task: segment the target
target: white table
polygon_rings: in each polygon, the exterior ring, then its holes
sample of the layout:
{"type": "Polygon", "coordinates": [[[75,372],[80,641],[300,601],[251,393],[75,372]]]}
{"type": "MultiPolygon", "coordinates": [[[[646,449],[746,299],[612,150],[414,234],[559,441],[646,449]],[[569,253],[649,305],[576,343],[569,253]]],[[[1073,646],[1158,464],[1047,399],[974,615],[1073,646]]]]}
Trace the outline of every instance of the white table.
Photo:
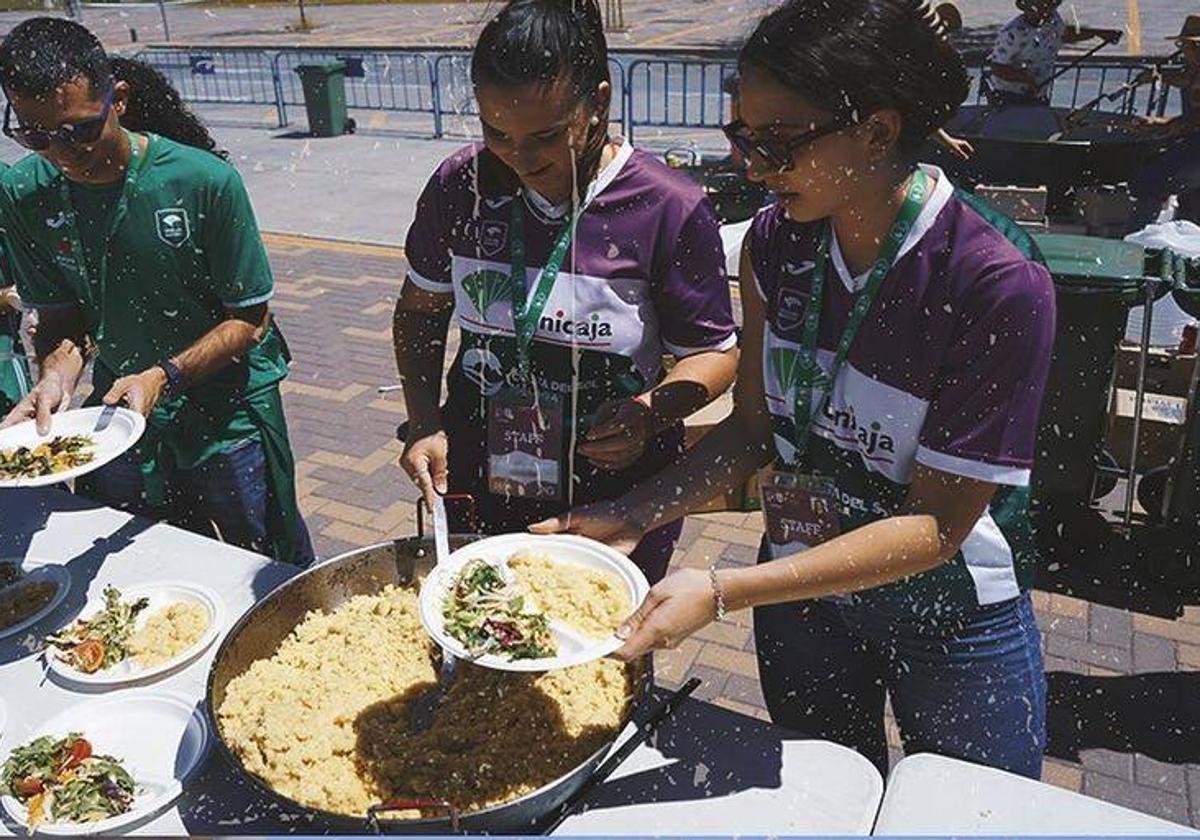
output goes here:
{"type": "MultiPolygon", "coordinates": [[[[804,740],[777,727],[699,701],[687,701],[662,725],[653,743],[639,748],[589,800],[588,810],[565,821],[559,834],[869,834],[883,794],[882,779],[870,763],[851,750],[825,742],[804,740]]],[[[227,604],[229,627],[256,601],[295,572],[292,567],[161,524],[153,524],[54,490],[0,492],[0,557],[25,555],[69,565],[74,585],[65,603],[32,630],[43,634],[68,622],[80,611],[89,593],[98,593],[108,582],[119,586],[152,579],[182,579],[204,584],[219,592],[227,604]]],[[[156,835],[192,835],[318,833],[324,826],[287,810],[259,792],[215,750],[174,808],[135,828],[132,833],[156,835]]],[[[22,741],[38,723],[86,697],[44,678],[39,659],[11,639],[0,641],[0,679],[9,714],[7,729],[0,738],[0,758],[22,741]]],[[[203,703],[208,669],[216,650],[216,643],[202,658],[153,686],[186,694],[203,703]]],[[[15,826],[0,824],[0,832],[11,832],[15,826]]]]}
{"type": "MultiPolygon", "coordinates": [[[[121,587],[155,580],[180,579],[202,584],[218,592],[226,604],[227,630],[253,603],[295,573],[294,567],[163,524],[152,523],[78,498],[57,489],[0,491],[0,557],[28,557],[68,565],[73,582],[64,604],[28,631],[0,641],[0,682],[8,709],[8,723],[0,739],[0,757],[26,740],[30,731],[43,721],[90,695],[61,686],[46,676],[39,657],[29,652],[37,637],[69,623],[80,613],[90,595],[99,594],[107,583],[121,587]]],[[[203,833],[188,812],[207,797],[222,795],[211,786],[212,768],[220,763],[211,759],[176,806],[131,832],[158,835],[203,833]]],[[[209,667],[220,641],[184,669],[145,688],[159,688],[203,700],[209,667]]],[[[13,831],[6,817],[0,833],[13,831]]],[[[146,689],[122,688],[124,692],[146,689]]]]}
{"type": "Polygon", "coordinates": [[[1190,828],[1000,770],[930,754],[920,754],[905,758],[893,767],[874,831],[876,835],[1185,835],[1198,834],[1190,828]]]}
{"type": "Polygon", "coordinates": [[[589,800],[589,809],[566,820],[555,834],[582,835],[662,834],[675,835],[869,835],[883,792],[882,778],[872,764],[853,750],[825,741],[799,739],[786,730],[703,702],[687,701],[662,725],[651,746],[637,750],[589,800]]]}

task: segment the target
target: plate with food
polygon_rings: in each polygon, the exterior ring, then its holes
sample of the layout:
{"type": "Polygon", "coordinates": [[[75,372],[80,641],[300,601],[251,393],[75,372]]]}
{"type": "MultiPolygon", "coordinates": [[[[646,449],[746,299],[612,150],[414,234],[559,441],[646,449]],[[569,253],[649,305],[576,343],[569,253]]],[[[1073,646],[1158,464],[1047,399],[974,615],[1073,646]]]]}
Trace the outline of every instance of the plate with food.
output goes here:
{"type": "Polygon", "coordinates": [[[99,406],[72,410],[53,415],[50,434],[39,436],[33,419],[0,431],[0,487],[32,487],[50,485],[82,476],[110,462],[131,448],[140,438],[145,428],[145,419],[139,413],[120,407],[110,408],[102,421],[106,408],[99,406]]]}
{"type": "Polygon", "coordinates": [[[214,591],[194,583],[179,581],[148,584],[121,588],[105,586],[99,598],[91,599],[75,622],[46,638],[46,656],[49,669],[58,676],[71,682],[96,686],[107,686],[146,681],[173,671],[196,658],[214,642],[226,622],[223,600],[214,591]]]}
{"type": "Polygon", "coordinates": [[[594,540],[572,535],[548,535],[512,534],[486,538],[457,550],[424,580],[420,595],[421,620],[430,636],[452,655],[495,669],[514,671],[546,671],[585,663],[611,654],[623,644],[614,631],[643,600],[651,588],[643,572],[623,554],[594,540]]]}
{"type": "Polygon", "coordinates": [[[140,691],[83,702],[53,717],[13,748],[0,768],[0,802],[10,817],[30,830],[45,834],[70,835],[105,834],[149,818],[171,804],[181,794],[184,784],[206,759],[210,729],[193,701],[170,692],[140,691]]]}
{"type": "Polygon", "coordinates": [[[35,624],[59,606],[68,593],[71,583],[70,573],[65,566],[32,560],[0,559],[0,639],[15,634],[35,624]]]}

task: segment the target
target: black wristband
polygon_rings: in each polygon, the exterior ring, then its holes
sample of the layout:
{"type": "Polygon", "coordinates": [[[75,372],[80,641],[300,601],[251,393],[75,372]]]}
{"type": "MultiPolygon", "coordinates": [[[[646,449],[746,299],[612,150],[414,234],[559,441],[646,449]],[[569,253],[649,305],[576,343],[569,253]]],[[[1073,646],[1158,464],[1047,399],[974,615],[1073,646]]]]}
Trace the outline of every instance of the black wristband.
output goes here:
{"type": "Polygon", "coordinates": [[[183,392],[186,384],[182,373],[178,366],[173,363],[170,358],[164,358],[158,365],[165,373],[167,380],[165,388],[165,393],[168,398],[177,396],[183,392]]]}

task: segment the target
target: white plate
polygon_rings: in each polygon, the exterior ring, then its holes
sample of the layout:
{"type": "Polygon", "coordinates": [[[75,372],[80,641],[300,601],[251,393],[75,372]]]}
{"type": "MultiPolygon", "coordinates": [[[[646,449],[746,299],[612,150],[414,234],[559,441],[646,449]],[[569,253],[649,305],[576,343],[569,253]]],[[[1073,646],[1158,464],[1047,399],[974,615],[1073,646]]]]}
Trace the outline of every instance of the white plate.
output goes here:
{"type": "Polygon", "coordinates": [[[633,609],[642,603],[650,588],[644,573],[625,555],[597,541],[574,535],[549,535],[510,534],[482,539],[454,551],[445,565],[436,567],[423,583],[420,595],[420,612],[423,625],[432,638],[456,657],[498,670],[529,672],[545,671],[577,665],[607,656],[621,647],[623,642],[614,635],[603,639],[588,638],[553,619],[550,624],[560,652],[556,657],[510,660],[503,656],[491,654],[476,658],[471,657],[462,643],[446,632],[442,608],[459,571],[472,559],[481,559],[506,567],[509,556],[522,550],[550,556],[555,561],[598,569],[616,576],[624,586],[633,609]]]}
{"type": "Polygon", "coordinates": [[[8,716],[7,705],[2,696],[0,696],[0,738],[2,738],[6,729],[8,716]]]}
{"type": "Polygon", "coordinates": [[[53,415],[49,436],[39,436],[34,420],[30,420],[0,431],[0,451],[22,446],[33,447],[59,436],[83,435],[91,438],[95,444],[92,450],[94,457],[90,462],[76,468],[36,478],[0,479],[0,488],[33,487],[52,485],[87,474],[112,461],[131,448],[141,437],[145,428],[145,419],[141,414],[124,408],[117,408],[104,432],[93,432],[103,408],[103,406],[71,410],[53,415]]]}
{"type": "MultiPolygon", "coordinates": [[[[61,737],[77,731],[92,744],[94,753],[109,755],[120,760],[138,785],[131,810],[122,815],[90,823],[40,823],[38,833],[58,835],[105,834],[151,817],[167,807],[180,795],[186,782],[202,764],[209,748],[210,734],[204,717],[193,701],[179,694],[147,690],[108,695],[72,706],[36,728],[29,736],[13,746],[20,746],[44,735],[61,737]]],[[[0,802],[13,820],[26,825],[28,810],[13,797],[4,794],[0,802]]]]}
{"type": "Polygon", "coordinates": [[[0,590],[2,594],[33,582],[54,582],[57,586],[57,592],[42,608],[24,620],[6,628],[0,628],[0,639],[18,633],[35,624],[54,610],[61,604],[71,587],[71,575],[66,566],[27,559],[23,562],[14,560],[0,559],[0,563],[18,563],[24,571],[23,577],[15,583],[0,590]]]}
{"type": "MultiPolygon", "coordinates": [[[[134,627],[140,630],[153,613],[172,603],[183,601],[197,603],[206,611],[209,624],[201,638],[174,658],[149,668],[142,668],[130,657],[106,669],[90,674],[78,670],[59,658],[61,652],[47,645],[46,654],[49,669],[62,678],[74,683],[92,686],[112,686],[145,681],[172,671],[193,660],[207,649],[220,634],[225,624],[225,610],[223,601],[217,593],[206,587],[183,581],[171,581],[120,588],[122,601],[131,601],[143,596],[149,599],[149,606],[139,613],[134,627]]],[[[79,618],[91,619],[104,609],[103,586],[101,591],[90,599],[79,618]]]]}

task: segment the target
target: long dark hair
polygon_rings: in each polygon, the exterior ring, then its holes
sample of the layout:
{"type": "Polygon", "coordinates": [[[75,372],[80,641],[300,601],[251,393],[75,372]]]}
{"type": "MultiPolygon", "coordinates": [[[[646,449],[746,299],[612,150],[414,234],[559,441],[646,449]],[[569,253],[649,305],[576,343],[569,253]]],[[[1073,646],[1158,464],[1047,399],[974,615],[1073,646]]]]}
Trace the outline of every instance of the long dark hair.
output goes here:
{"type": "Polygon", "coordinates": [[[953,115],[969,92],[970,81],[962,59],[948,41],[946,28],[924,0],[788,0],[761,20],[739,54],[739,65],[759,68],[816,106],[846,120],[856,120],[878,110],[893,109],[902,115],[903,124],[896,151],[909,156],[953,115]]]}
{"type": "Polygon", "coordinates": [[[516,87],[534,84],[546,87],[567,83],[576,98],[591,105],[599,123],[590,127],[584,146],[577,154],[578,183],[581,187],[589,183],[596,173],[608,133],[608,107],[596,101],[596,90],[603,81],[611,83],[602,15],[597,0],[510,0],[485,26],[474,48],[471,63],[471,79],[474,86],[516,87]]]}
{"type": "Polygon", "coordinates": [[[155,133],[180,143],[207,151],[223,159],[228,159],[228,153],[219,148],[206,127],[186,105],[178,92],[162,73],[142,61],[121,57],[110,57],[110,63],[114,79],[126,82],[129,88],[125,111],[120,120],[122,126],[130,131],[155,133]]]}

